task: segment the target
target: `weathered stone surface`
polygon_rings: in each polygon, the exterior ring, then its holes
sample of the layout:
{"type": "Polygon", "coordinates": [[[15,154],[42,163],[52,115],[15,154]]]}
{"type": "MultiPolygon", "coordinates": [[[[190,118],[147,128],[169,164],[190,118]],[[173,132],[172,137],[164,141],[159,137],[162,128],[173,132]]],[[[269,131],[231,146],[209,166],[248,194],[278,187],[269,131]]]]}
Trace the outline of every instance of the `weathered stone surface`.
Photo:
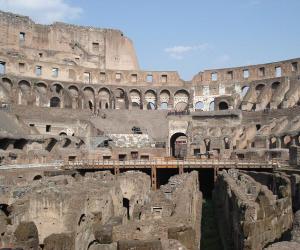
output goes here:
{"type": "Polygon", "coordinates": [[[267,250],[296,250],[300,249],[300,244],[296,242],[281,242],[273,244],[272,245],[266,248],[263,249],[267,250]]]}
{"type": "Polygon", "coordinates": [[[154,241],[146,240],[120,240],[122,241],[118,241],[118,250],[129,250],[133,249],[146,250],[162,250],[162,246],[160,241],[158,240],[152,240],[154,241]]]}
{"type": "Polygon", "coordinates": [[[223,244],[226,249],[261,249],[266,245],[278,239],[287,231],[292,227],[293,217],[292,210],[291,189],[289,180],[286,176],[278,174],[258,173],[251,172],[249,174],[235,170],[229,170],[228,172],[224,171],[218,175],[213,197],[216,208],[218,219],[218,223],[223,244]],[[271,178],[272,191],[265,186],[258,182],[259,180],[268,182],[271,178]],[[253,176],[256,180],[251,177],[249,175],[253,176]]]}
{"type": "Polygon", "coordinates": [[[294,241],[300,243],[300,210],[299,210],[295,213],[294,218],[294,219],[292,231],[291,233],[292,237],[292,241],[294,241]]]}
{"type": "Polygon", "coordinates": [[[17,227],[14,234],[16,241],[15,239],[15,244],[16,246],[24,249],[25,250],[38,250],[39,248],[39,242],[38,231],[36,226],[34,222],[21,222],[17,227]]]}
{"type": "Polygon", "coordinates": [[[44,239],[44,250],[70,250],[74,249],[74,240],[72,236],[67,234],[53,234],[44,239]]]}

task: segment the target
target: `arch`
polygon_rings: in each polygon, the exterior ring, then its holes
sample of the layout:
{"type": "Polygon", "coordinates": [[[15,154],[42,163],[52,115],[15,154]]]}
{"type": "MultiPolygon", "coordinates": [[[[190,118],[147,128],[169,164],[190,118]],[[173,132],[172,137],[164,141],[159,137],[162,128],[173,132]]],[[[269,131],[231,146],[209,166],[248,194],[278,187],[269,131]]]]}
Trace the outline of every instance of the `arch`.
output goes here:
{"type": "Polygon", "coordinates": [[[124,89],[120,88],[118,88],[114,90],[115,100],[115,108],[118,109],[128,109],[128,100],[127,95],[124,89]]]}
{"type": "Polygon", "coordinates": [[[171,156],[175,157],[176,158],[181,158],[186,157],[187,153],[187,140],[188,138],[186,134],[181,132],[180,132],[173,134],[170,139],[170,146],[171,156]]]}
{"type": "Polygon", "coordinates": [[[271,87],[273,91],[274,90],[275,90],[279,88],[281,83],[277,81],[277,82],[272,83],[271,87]]]}
{"type": "Polygon", "coordinates": [[[67,136],[67,133],[65,132],[61,132],[60,131],[59,136],[67,136]]]}
{"type": "Polygon", "coordinates": [[[255,88],[256,91],[260,91],[266,86],[263,84],[258,84],[255,88]]]}
{"type": "Polygon", "coordinates": [[[215,103],[213,100],[211,103],[210,101],[209,107],[209,111],[214,111],[215,109],[215,103]]]}
{"type": "Polygon", "coordinates": [[[131,103],[133,109],[142,109],[141,93],[140,91],[136,89],[132,89],[131,91],[130,89],[129,95],[131,103]]]}
{"type": "Polygon", "coordinates": [[[250,88],[250,87],[246,85],[247,86],[243,86],[241,90],[241,97],[245,97],[248,92],[250,88]]]}
{"type": "Polygon", "coordinates": [[[6,90],[10,92],[12,90],[13,84],[11,80],[9,78],[5,77],[3,78],[2,79],[1,85],[6,89],[6,90]]]}
{"type": "Polygon", "coordinates": [[[31,85],[28,81],[24,80],[21,80],[18,84],[18,86],[23,94],[29,94],[31,89],[31,85]]]}
{"type": "Polygon", "coordinates": [[[199,110],[203,111],[204,109],[204,103],[201,101],[197,101],[199,102],[196,102],[195,106],[195,110],[199,110]]]}
{"type": "Polygon", "coordinates": [[[188,91],[184,89],[179,89],[181,90],[177,90],[174,95],[174,107],[176,111],[182,111],[187,110],[189,101],[189,93],[188,91]]]}
{"type": "Polygon", "coordinates": [[[219,110],[228,110],[229,107],[227,102],[223,101],[222,101],[220,102],[219,103],[219,110]]]}
{"type": "Polygon", "coordinates": [[[163,89],[165,90],[160,91],[159,97],[160,101],[161,104],[164,103],[168,104],[166,105],[164,104],[163,106],[161,105],[161,109],[168,109],[169,104],[170,100],[170,97],[171,95],[169,90],[163,89]]]}
{"type": "Polygon", "coordinates": [[[57,83],[53,83],[51,87],[50,86],[50,91],[55,93],[58,94],[62,94],[62,92],[64,88],[62,85],[63,84],[57,83]]]}
{"type": "Polygon", "coordinates": [[[78,97],[79,95],[79,91],[78,87],[74,86],[76,85],[72,85],[68,87],[68,89],[72,97],[78,97]]]}
{"type": "Polygon", "coordinates": [[[147,90],[145,93],[145,101],[147,105],[147,109],[152,110],[152,109],[156,109],[157,99],[157,95],[155,91],[153,90],[147,90]]]}
{"type": "Polygon", "coordinates": [[[210,139],[206,138],[205,140],[204,138],[204,143],[206,148],[206,152],[210,151],[210,146],[211,142],[210,139]]]}
{"type": "Polygon", "coordinates": [[[92,87],[88,86],[83,89],[83,90],[85,101],[85,108],[87,108],[91,110],[92,112],[94,111],[95,95],[95,91],[92,87]]]}
{"type": "Polygon", "coordinates": [[[61,104],[60,98],[56,97],[52,97],[50,100],[50,107],[52,107],[59,108],[61,104]]]}
{"type": "Polygon", "coordinates": [[[35,87],[38,93],[42,94],[46,94],[47,92],[47,84],[44,82],[37,82],[35,85],[35,87]]]}
{"type": "Polygon", "coordinates": [[[34,175],[33,181],[40,180],[42,179],[42,176],[40,175],[36,175],[35,177],[34,175]]]}
{"type": "Polygon", "coordinates": [[[108,109],[110,105],[109,106],[111,98],[111,93],[109,89],[104,87],[100,89],[99,88],[98,94],[99,104],[99,108],[102,109],[108,109]]]}

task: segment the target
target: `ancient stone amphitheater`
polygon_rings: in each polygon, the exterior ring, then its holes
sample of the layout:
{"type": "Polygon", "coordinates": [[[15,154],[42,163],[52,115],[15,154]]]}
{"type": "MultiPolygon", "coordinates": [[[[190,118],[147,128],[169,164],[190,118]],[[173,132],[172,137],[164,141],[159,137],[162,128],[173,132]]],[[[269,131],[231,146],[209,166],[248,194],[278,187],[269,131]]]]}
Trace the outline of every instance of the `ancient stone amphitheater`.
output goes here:
{"type": "Polygon", "coordinates": [[[191,81],[183,81],[177,72],[140,70],[133,44],[121,31],[56,23],[47,26],[34,23],[30,18],[0,11],[0,249],[93,250],[129,250],[184,249],[221,250],[300,249],[300,59],[233,68],[206,70],[195,75],[191,81]]]}

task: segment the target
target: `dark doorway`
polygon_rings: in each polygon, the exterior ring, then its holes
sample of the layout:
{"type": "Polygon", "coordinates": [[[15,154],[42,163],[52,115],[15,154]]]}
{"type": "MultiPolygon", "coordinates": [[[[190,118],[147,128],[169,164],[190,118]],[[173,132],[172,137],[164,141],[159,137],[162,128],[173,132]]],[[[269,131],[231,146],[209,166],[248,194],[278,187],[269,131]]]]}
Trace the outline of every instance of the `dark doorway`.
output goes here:
{"type": "Polygon", "coordinates": [[[175,133],[170,139],[170,143],[171,155],[176,158],[183,158],[187,156],[187,138],[186,134],[182,133],[178,132],[180,133],[175,133]]]}
{"type": "Polygon", "coordinates": [[[219,105],[219,110],[227,110],[228,108],[228,104],[225,102],[220,102],[219,105]]]}
{"type": "Polygon", "coordinates": [[[127,198],[123,198],[123,207],[126,208],[127,212],[127,218],[129,221],[130,217],[129,209],[130,207],[130,203],[128,199],[127,198]]]}
{"type": "Polygon", "coordinates": [[[50,107],[60,107],[60,99],[57,97],[52,97],[50,100],[50,107]]]}

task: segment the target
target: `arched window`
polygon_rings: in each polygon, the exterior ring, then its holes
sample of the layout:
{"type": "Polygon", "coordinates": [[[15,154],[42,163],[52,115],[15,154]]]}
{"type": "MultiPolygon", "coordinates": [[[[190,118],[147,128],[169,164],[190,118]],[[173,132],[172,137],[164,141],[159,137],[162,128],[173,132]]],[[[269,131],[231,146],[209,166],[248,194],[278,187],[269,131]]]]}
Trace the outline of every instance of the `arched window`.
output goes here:
{"type": "Polygon", "coordinates": [[[200,101],[196,103],[195,106],[195,110],[202,110],[203,112],[204,108],[204,103],[200,101]]]}

